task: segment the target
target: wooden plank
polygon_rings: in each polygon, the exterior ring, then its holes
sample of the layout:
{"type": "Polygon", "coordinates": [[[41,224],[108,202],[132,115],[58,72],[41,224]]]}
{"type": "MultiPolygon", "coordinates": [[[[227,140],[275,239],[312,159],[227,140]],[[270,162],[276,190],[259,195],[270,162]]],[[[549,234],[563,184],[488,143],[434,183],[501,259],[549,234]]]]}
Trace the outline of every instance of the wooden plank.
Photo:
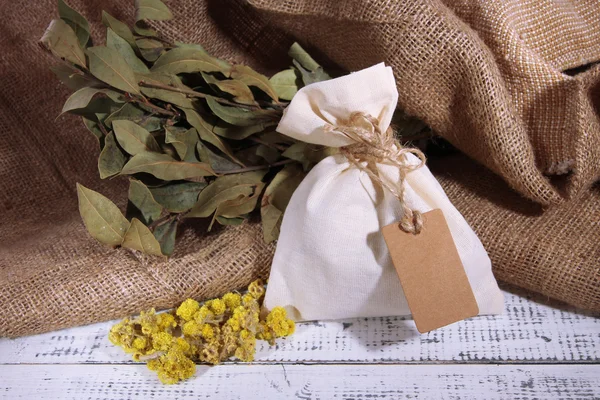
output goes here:
{"type": "Polygon", "coordinates": [[[596,399],[600,398],[600,365],[549,366],[545,365],[300,365],[227,365],[215,367],[199,366],[196,377],[176,385],[164,386],[159,383],[153,373],[141,366],[127,365],[25,365],[19,366],[0,366],[0,392],[5,399],[158,399],[164,400],[193,398],[220,399],[327,399],[331,398],[362,399],[434,398],[439,399],[596,399]]]}
{"type": "MultiPolygon", "coordinates": [[[[412,320],[400,317],[362,319],[334,322],[319,322],[300,324],[291,339],[281,341],[272,349],[264,342],[260,342],[257,353],[257,362],[280,362],[287,363],[304,362],[325,363],[330,362],[377,363],[394,363],[398,362],[433,363],[447,362],[462,363],[503,363],[526,362],[563,363],[592,363],[600,361],[600,318],[596,315],[577,312],[554,303],[542,304],[543,299],[536,297],[534,301],[515,294],[506,293],[506,311],[504,315],[483,317],[461,322],[421,336],[415,328],[412,320]]],[[[106,336],[112,322],[98,324],[13,340],[0,339],[0,364],[32,363],[36,364],[69,363],[126,363],[131,359],[119,349],[111,345],[106,336]]]]}

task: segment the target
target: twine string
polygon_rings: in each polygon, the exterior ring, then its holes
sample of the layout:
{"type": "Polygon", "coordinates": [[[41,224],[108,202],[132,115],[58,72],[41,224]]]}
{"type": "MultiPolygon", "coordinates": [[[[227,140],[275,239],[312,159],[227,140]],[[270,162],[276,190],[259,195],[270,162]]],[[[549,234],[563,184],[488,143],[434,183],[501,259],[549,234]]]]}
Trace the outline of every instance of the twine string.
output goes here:
{"type": "Polygon", "coordinates": [[[423,225],[422,215],[419,211],[410,209],[404,200],[406,174],[419,168],[425,164],[426,160],[425,156],[418,148],[404,148],[396,138],[391,127],[382,133],[378,119],[362,112],[353,112],[348,120],[339,126],[328,125],[324,128],[326,132],[334,131],[344,135],[357,143],[340,148],[341,152],[351,164],[368,175],[372,181],[391,193],[399,200],[403,212],[399,225],[402,230],[408,233],[417,234],[421,232],[423,225]],[[376,166],[378,163],[392,165],[399,169],[399,181],[397,185],[381,178],[376,166]],[[415,165],[409,163],[406,156],[409,152],[414,155],[421,161],[415,165]]]}

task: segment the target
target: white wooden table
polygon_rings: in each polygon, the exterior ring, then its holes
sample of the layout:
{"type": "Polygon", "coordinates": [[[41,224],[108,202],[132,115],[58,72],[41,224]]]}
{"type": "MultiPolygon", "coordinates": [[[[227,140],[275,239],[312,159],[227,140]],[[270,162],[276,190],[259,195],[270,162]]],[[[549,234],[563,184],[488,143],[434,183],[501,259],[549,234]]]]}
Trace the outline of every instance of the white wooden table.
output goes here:
{"type": "Polygon", "coordinates": [[[131,362],[128,357],[106,339],[111,323],[102,323],[14,340],[0,339],[0,399],[177,399],[196,398],[219,399],[398,399],[402,398],[493,399],[600,399],[600,316],[560,306],[539,296],[514,291],[506,293],[505,315],[464,321],[424,335],[419,335],[410,319],[397,317],[300,324],[295,335],[272,348],[265,344],[258,348],[256,361],[250,364],[227,363],[216,367],[199,366],[195,378],[177,385],[163,386],[144,365],[131,362]]]}

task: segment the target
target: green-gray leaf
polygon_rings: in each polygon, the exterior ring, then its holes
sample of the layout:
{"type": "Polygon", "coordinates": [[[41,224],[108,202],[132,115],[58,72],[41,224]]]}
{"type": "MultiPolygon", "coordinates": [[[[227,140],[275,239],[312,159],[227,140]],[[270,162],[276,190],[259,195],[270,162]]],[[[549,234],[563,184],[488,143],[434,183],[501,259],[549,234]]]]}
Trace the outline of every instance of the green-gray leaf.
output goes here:
{"type": "Polygon", "coordinates": [[[221,172],[232,171],[240,168],[238,164],[236,164],[221,156],[215,153],[207,146],[201,142],[197,142],[197,150],[201,161],[210,164],[213,170],[221,172]]]}
{"type": "Polygon", "coordinates": [[[257,105],[253,94],[249,87],[244,83],[238,80],[228,79],[220,80],[207,73],[201,73],[205,81],[212,86],[215,86],[219,90],[232,96],[234,101],[240,104],[253,105],[257,105]]]}
{"type": "Polygon", "coordinates": [[[172,74],[201,72],[222,72],[226,77],[230,75],[231,65],[224,61],[215,58],[193,48],[185,47],[183,48],[179,47],[166,52],[156,61],[151,70],[154,72],[168,73],[172,74]]]}
{"type": "Polygon", "coordinates": [[[126,233],[121,246],[140,251],[146,254],[160,256],[162,255],[160,243],[156,239],[151,231],[140,221],[136,218],[133,218],[129,228],[126,233]]]}
{"type": "Polygon", "coordinates": [[[209,107],[217,117],[230,124],[238,126],[251,126],[259,124],[273,118],[272,114],[266,110],[251,111],[244,108],[225,106],[216,101],[212,96],[207,96],[206,100],[209,107]]]}
{"type": "Polygon", "coordinates": [[[137,39],[136,43],[144,59],[150,62],[154,62],[163,54],[165,49],[163,43],[157,40],[145,38],[137,39]]]}
{"type": "Polygon", "coordinates": [[[218,206],[222,203],[226,201],[237,199],[242,196],[250,196],[254,193],[257,186],[261,184],[262,178],[267,173],[265,169],[260,171],[255,171],[238,174],[227,175],[218,178],[205,188],[200,194],[197,202],[192,209],[185,217],[207,217],[214,213],[218,206]]]}
{"type": "Polygon", "coordinates": [[[144,63],[143,61],[139,59],[128,42],[114,32],[111,28],[107,28],[107,39],[106,43],[107,47],[116,51],[119,53],[134,72],[143,73],[148,73],[149,71],[148,67],[144,63]]]}
{"type": "Polygon", "coordinates": [[[188,123],[194,127],[202,140],[212,144],[235,162],[244,167],[244,164],[234,156],[233,152],[227,143],[217,136],[212,130],[213,125],[206,121],[199,113],[192,109],[188,109],[184,108],[183,110],[186,116],[188,123]]]}
{"type": "Polygon", "coordinates": [[[132,103],[125,103],[121,108],[112,113],[107,117],[103,121],[106,126],[112,127],[112,122],[118,120],[127,120],[135,123],[150,132],[156,131],[162,128],[163,121],[159,118],[146,113],[146,112],[132,103]]]}
{"type": "Polygon", "coordinates": [[[264,145],[261,144],[257,149],[256,154],[260,157],[264,159],[268,164],[272,164],[279,160],[280,156],[281,156],[280,152],[276,149],[275,148],[264,145]]]}
{"type": "Polygon", "coordinates": [[[155,228],[153,233],[155,237],[160,244],[161,250],[165,256],[169,256],[173,253],[175,244],[178,221],[176,218],[173,218],[159,225],[155,228]]]}
{"type": "Polygon", "coordinates": [[[98,169],[102,180],[120,173],[127,160],[126,156],[118,146],[115,140],[114,133],[112,131],[106,136],[104,146],[98,158],[98,169]]]}
{"type": "Polygon", "coordinates": [[[85,75],[82,71],[70,65],[64,63],[49,67],[51,71],[70,89],[75,91],[85,87],[103,86],[98,82],[94,79],[85,75]]]}
{"type": "Polygon", "coordinates": [[[135,0],[135,17],[136,23],[141,20],[169,20],[173,18],[173,16],[171,12],[166,5],[159,0],[135,0]]]}
{"type": "MultiPolygon", "coordinates": [[[[160,89],[148,87],[142,85],[141,88],[142,93],[148,97],[161,100],[178,106],[184,108],[193,108],[192,100],[182,93],[175,92],[170,90],[160,89]]],[[[150,73],[148,74],[136,74],[136,80],[139,82],[144,82],[150,84],[167,85],[181,88],[185,88],[180,79],[175,75],[171,75],[156,73],[150,73]]]]}
{"type": "Polygon", "coordinates": [[[99,127],[99,122],[96,120],[91,119],[84,117],[82,117],[84,124],[89,131],[95,136],[99,143],[102,150],[103,146],[104,140],[104,135],[102,131],[99,127]]]}
{"type": "Polygon", "coordinates": [[[81,46],[84,47],[86,46],[90,37],[89,24],[87,20],[80,14],[69,6],[62,0],[58,0],[58,10],[60,18],[66,22],[74,31],[78,39],[81,46]]]}
{"type": "Polygon", "coordinates": [[[139,88],[133,71],[122,56],[116,50],[101,46],[95,46],[87,49],[90,62],[90,71],[95,77],[108,84],[118,89],[135,94],[140,94],[139,88]]]}
{"type": "Polygon", "coordinates": [[[131,205],[136,209],[134,213],[144,224],[150,224],[158,219],[162,212],[163,207],[156,201],[148,188],[141,182],[130,178],[130,183],[128,197],[131,205]]]}
{"type": "Polygon", "coordinates": [[[297,60],[293,60],[293,64],[300,73],[301,74],[304,85],[306,85],[331,79],[331,77],[324,71],[322,67],[320,67],[313,71],[306,70],[297,60]]]}
{"type": "Polygon", "coordinates": [[[263,235],[265,243],[270,243],[278,238],[283,214],[289,202],[294,191],[305,177],[305,173],[297,165],[289,164],[284,167],[273,179],[266,189],[261,202],[261,217],[263,228],[263,235]]]}
{"type": "Polygon", "coordinates": [[[291,58],[299,63],[304,68],[309,71],[314,71],[322,67],[296,42],[289,48],[288,54],[291,58]]]}
{"type": "Polygon", "coordinates": [[[128,42],[135,52],[138,50],[136,42],[132,33],[128,26],[122,22],[116,19],[109,14],[104,11],[102,13],[102,23],[109,28],[111,28],[114,32],[128,42]]]}
{"type": "Polygon", "coordinates": [[[115,204],[104,196],[77,183],[77,188],[79,204],[79,210],[85,225],[91,236],[102,243],[113,246],[121,245],[130,224],[115,204]]]}
{"type": "Polygon", "coordinates": [[[278,101],[278,97],[277,94],[271,85],[267,77],[255,71],[249,67],[242,65],[236,65],[231,68],[231,78],[236,79],[244,83],[249,86],[253,86],[258,88],[264,92],[275,101],[278,101]]]}
{"type": "Polygon", "coordinates": [[[219,121],[213,126],[212,131],[218,135],[224,138],[234,140],[241,140],[245,139],[254,134],[263,131],[270,124],[266,123],[259,123],[255,125],[247,126],[242,127],[229,124],[222,121],[219,121]]]}
{"type": "Polygon", "coordinates": [[[196,161],[195,152],[196,145],[199,140],[197,132],[195,128],[188,129],[175,127],[165,127],[166,133],[165,142],[172,144],[175,148],[179,157],[183,161],[191,162],[196,161]]]}
{"type": "Polygon", "coordinates": [[[128,153],[132,155],[147,152],[161,152],[160,147],[150,132],[133,122],[126,120],[118,120],[111,122],[117,139],[122,148],[128,153]]]}
{"type": "Polygon", "coordinates": [[[302,86],[301,79],[299,79],[294,69],[287,69],[276,74],[270,78],[270,82],[275,91],[279,97],[284,100],[291,100],[301,86],[302,86]]]}
{"type": "Polygon", "coordinates": [[[208,185],[204,182],[180,182],[178,183],[172,183],[164,186],[152,188],[149,189],[156,201],[169,211],[175,213],[179,213],[184,212],[192,208],[197,201],[199,193],[208,185]]]}
{"type": "Polygon", "coordinates": [[[86,59],[83,50],[79,44],[78,38],[73,30],[65,21],[59,19],[57,20],[52,20],[41,39],[40,38],[40,43],[53,54],[58,57],[64,59],[82,67],[86,69],[86,59]]]}
{"type": "Polygon", "coordinates": [[[168,155],[151,152],[147,152],[137,154],[131,158],[122,170],[121,174],[147,173],[151,174],[157,178],[165,180],[180,180],[199,177],[212,176],[216,174],[209,165],[204,163],[199,163],[183,162],[177,161],[168,155]]]}
{"type": "Polygon", "coordinates": [[[101,94],[105,95],[115,102],[122,102],[124,101],[122,97],[118,92],[108,89],[101,89],[90,87],[85,87],[75,92],[68,98],[63,107],[61,114],[74,110],[83,109],[87,107],[94,96],[101,94]]]}

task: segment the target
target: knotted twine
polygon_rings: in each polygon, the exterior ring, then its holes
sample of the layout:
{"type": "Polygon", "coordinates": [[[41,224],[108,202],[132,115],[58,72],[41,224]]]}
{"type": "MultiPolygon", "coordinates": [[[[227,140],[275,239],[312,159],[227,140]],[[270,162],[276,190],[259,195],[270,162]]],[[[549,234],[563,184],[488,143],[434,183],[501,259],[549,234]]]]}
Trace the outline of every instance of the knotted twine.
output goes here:
{"type": "Polygon", "coordinates": [[[407,174],[425,165],[426,157],[419,149],[403,147],[395,136],[392,128],[388,127],[384,132],[380,128],[378,119],[362,112],[353,112],[348,119],[338,126],[327,125],[323,128],[327,132],[335,131],[344,135],[357,143],[339,148],[341,152],[349,162],[361,171],[367,173],[372,180],[398,198],[403,212],[399,225],[402,230],[408,233],[417,234],[421,232],[423,225],[422,215],[419,211],[410,209],[404,200],[404,183],[407,174]],[[399,169],[399,183],[395,184],[382,179],[377,168],[377,163],[392,165],[399,169]],[[409,152],[414,155],[421,161],[414,165],[409,163],[406,156],[409,152]]]}

